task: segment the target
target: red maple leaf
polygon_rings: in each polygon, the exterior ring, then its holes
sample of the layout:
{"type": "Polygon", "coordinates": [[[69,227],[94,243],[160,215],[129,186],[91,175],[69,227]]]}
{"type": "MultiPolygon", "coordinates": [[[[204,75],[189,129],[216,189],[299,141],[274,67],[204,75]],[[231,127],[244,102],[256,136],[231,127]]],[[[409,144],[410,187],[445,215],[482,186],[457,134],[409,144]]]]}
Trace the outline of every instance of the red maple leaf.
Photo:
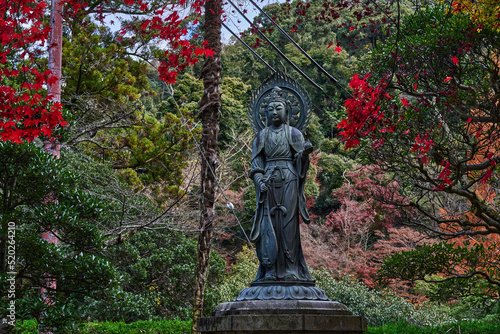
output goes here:
{"type": "Polygon", "coordinates": [[[451,58],[452,61],[454,65],[457,65],[459,63],[459,59],[455,56],[451,58]]]}
{"type": "Polygon", "coordinates": [[[492,177],[493,169],[488,169],[483,177],[480,181],[480,183],[484,184],[484,183],[488,182],[491,178],[492,177]]]}

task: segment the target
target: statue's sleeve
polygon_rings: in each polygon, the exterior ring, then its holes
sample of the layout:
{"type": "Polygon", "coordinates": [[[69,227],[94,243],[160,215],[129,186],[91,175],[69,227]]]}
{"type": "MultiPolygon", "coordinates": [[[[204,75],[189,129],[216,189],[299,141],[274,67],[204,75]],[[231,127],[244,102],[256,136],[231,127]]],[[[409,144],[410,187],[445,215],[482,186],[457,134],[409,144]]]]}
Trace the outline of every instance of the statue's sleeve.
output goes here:
{"type": "Polygon", "coordinates": [[[303,153],[305,141],[303,136],[301,132],[297,129],[293,128],[291,132],[291,136],[292,146],[296,153],[297,152],[295,163],[297,170],[299,178],[299,210],[303,220],[306,224],[310,222],[310,217],[306,205],[306,200],[304,192],[304,188],[308,169],[309,168],[310,160],[308,155],[303,156],[303,153]]]}
{"type": "Polygon", "coordinates": [[[252,149],[252,159],[250,172],[249,176],[255,181],[255,176],[258,174],[265,174],[265,164],[263,150],[263,139],[262,132],[258,132],[253,142],[252,149]]]}
{"type": "Polygon", "coordinates": [[[255,138],[253,143],[252,150],[252,159],[250,173],[250,177],[254,180],[256,196],[256,211],[254,221],[250,235],[250,239],[255,242],[259,239],[260,235],[260,221],[262,220],[263,212],[263,201],[264,197],[261,193],[260,188],[260,180],[265,173],[265,159],[263,147],[263,143],[261,139],[260,133],[258,133],[255,138]]]}

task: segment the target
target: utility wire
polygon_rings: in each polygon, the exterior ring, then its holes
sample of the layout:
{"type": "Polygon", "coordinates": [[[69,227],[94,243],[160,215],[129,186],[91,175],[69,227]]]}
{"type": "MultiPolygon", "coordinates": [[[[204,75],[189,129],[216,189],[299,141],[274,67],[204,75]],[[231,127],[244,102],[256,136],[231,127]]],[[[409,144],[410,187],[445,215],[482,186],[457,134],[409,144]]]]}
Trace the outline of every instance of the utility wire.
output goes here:
{"type": "MultiPolygon", "coordinates": [[[[286,56],[278,47],[271,42],[267,36],[265,36],[257,27],[257,31],[261,37],[275,49],[294,69],[308,81],[319,90],[325,94],[329,99],[333,100],[333,99],[328,93],[324,91],[324,89],[317,84],[294,63],[289,59],[286,56]]],[[[253,24],[241,11],[231,0],[227,0],[238,12],[250,25],[250,26],[254,26],[253,24]]]]}
{"type": "MultiPolygon", "coordinates": [[[[168,91],[173,99],[175,106],[180,115],[183,120],[183,123],[190,133],[193,140],[201,155],[205,161],[214,179],[226,202],[226,206],[231,212],[235,218],[243,233],[247,241],[255,254],[257,254],[240,221],[234,211],[234,206],[230,200],[227,197],[222,187],[219,182],[217,177],[210,165],[207,158],[204,153],[200,145],[196,139],[191,129],[188,125],[187,120],[181,110],[174,96],[173,88],[171,86],[167,86],[168,91]]],[[[162,80],[163,85],[167,85],[163,82],[162,80]]]]}
{"type": "Polygon", "coordinates": [[[247,44],[238,36],[223,22],[222,21],[222,25],[241,43],[259,60],[265,65],[274,73],[276,73],[276,70],[270,65],[260,56],[247,44]]]}
{"type": "MultiPolygon", "coordinates": [[[[166,87],[172,98],[174,102],[176,108],[180,115],[183,120],[183,125],[187,128],[190,133],[193,140],[201,155],[204,159],[206,163],[209,168],[212,175],[226,202],[226,206],[231,212],[235,218],[243,233],[246,239],[256,256],[257,256],[257,253],[245,231],[239,219],[234,211],[234,206],[230,200],[227,197],[222,187],[221,186],[215,173],[212,169],[201,147],[195,137],[191,129],[188,125],[187,120],[181,110],[174,96],[174,91],[172,87],[167,85],[164,81],[161,80],[162,84],[166,87]]],[[[138,34],[145,45],[146,44],[141,34],[138,34]]],[[[152,64],[152,66],[158,70],[157,66],[152,64]]]]}
{"type": "MultiPolygon", "coordinates": [[[[274,73],[277,71],[273,68],[261,57],[247,44],[232,31],[227,25],[222,22],[222,25],[240,42],[259,60],[264,64],[274,73]]],[[[321,113],[325,113],[324,111],[314,104],[312,105],[321,113]]],[[[332,98],[325,93],[325,95],[333,101],[332,98]]],[[[350,94],[349,91],[348,94],[350,94]]]]}
{"type": "Polygon", "coordinates": [[[304,50],[297,44],[285,30],[281,28],[281,26],[276,23],[271,17],[252,0],[249,0],[264,16],[268,18],[273,25],[276,26],[279,31],[304,55],[323,73],[331,80],[338,85],[338,87],[345,91],[348,95],[352,97],[352,94],[348,91],[339,83],[337,79],[328,72],[319,64],[304,50]]]}

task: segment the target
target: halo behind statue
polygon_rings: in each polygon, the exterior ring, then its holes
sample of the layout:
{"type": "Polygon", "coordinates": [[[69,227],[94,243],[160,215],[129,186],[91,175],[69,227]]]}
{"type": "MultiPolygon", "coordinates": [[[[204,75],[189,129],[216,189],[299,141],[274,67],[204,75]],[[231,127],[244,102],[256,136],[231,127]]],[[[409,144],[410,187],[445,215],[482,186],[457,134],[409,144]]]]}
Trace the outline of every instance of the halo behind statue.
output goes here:
{"type": "Polygon", "coordinates": [[[281,95],[291,106],[288,118],[288,124],[296,128],[302,132],[305,132],[309,124],[312,113],[312,103],[306,91],[293,79],[281,72],[276,72],[264,81],[261,85],[253,94],[249,103],[248,116],[252,128],[256,133],[266,127],[266,110],[271,98],[271,93],[274,87],[279,87],[281,90],[281,95]]]}

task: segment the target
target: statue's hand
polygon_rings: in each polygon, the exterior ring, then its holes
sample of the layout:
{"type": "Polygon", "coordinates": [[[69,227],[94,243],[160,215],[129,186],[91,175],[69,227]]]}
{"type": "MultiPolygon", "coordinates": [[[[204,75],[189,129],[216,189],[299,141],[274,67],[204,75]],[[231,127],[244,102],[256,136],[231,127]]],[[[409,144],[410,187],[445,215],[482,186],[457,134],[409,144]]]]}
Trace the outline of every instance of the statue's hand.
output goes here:
{"type": "Polygon", "coordinates": [[[308,140],[309,141],[305,142],[303,152],[303,157],[305,157],[309,155],[314,149],[310,141],[308,140]]]}
{"type": "Polygon", "coordinates": [[[260,191],[263,192],[267,192],[269,189],[265,182],[260,182],[260,191]]]}

